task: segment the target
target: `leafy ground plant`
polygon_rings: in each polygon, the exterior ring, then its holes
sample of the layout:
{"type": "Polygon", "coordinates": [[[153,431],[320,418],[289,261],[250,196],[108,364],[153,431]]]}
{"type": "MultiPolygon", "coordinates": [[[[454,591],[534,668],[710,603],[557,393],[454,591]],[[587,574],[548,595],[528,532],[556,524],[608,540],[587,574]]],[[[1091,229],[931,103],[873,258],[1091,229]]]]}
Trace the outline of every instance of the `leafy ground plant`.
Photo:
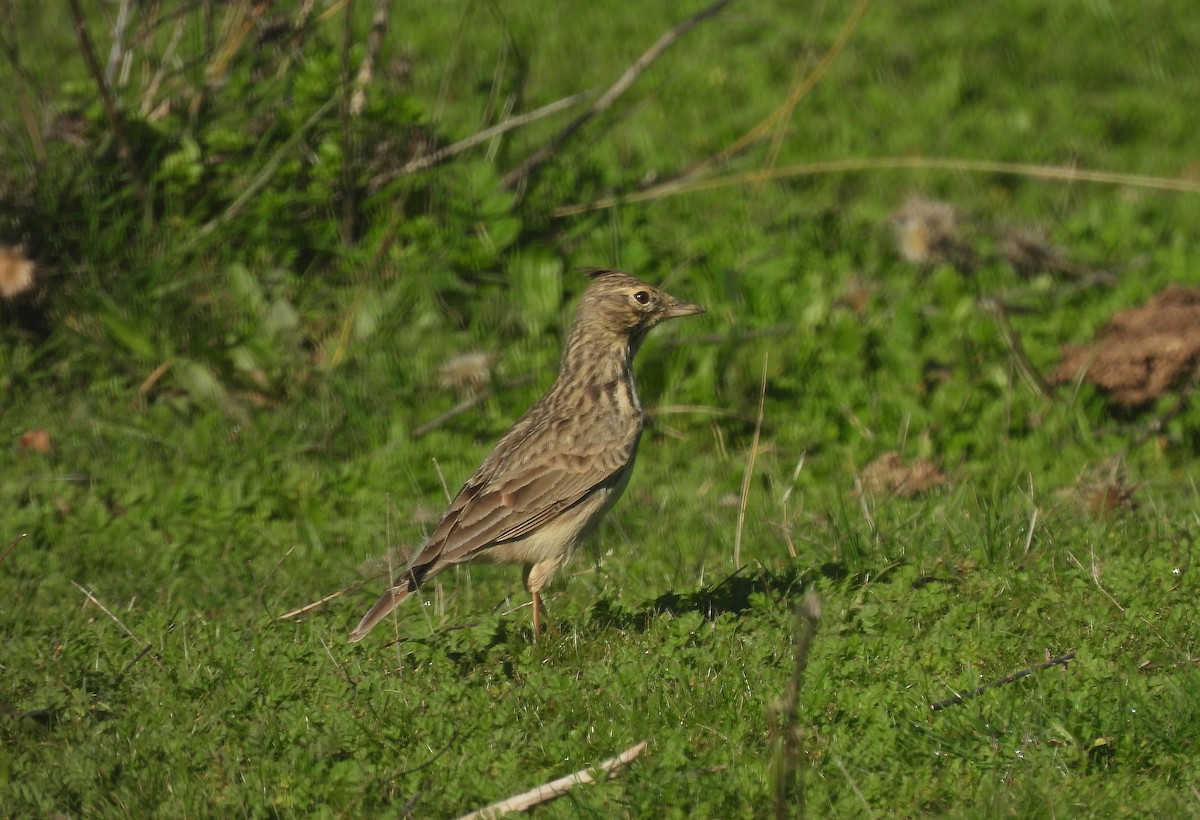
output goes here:
{"type": "Polygon", "coordinates": [[[0,436],[0,814],[460,815],[648,744],[622,772],[539,807],[546,816],[1179,815],[1195,814],[1200,784],[1195,543],[1200,422],[1185,361],[1170,389],[1126,408],[1081,374],[1050,385],[1066,350],[1089,345],[1114,316],[1150,303],[1170,285],[1194,286],[1199,221],[1193,169],[1200,91],[1190,5],[1174,0],[1128,8],[1020,2],[968,10],[936,2],[805,7],[771,0],[688,7],[453,3],[399,10],[382,3],[72,7],[72,26],[20,0],[0,4],[3,56],[16,82],[0,85],[0,436]],[[355,647],[346,633],[491,444],[549,383],[581,279],[571,268],[594,263],[625,268],[709,309],[706,320],[649,339],[637,367],[649,424],[629,493],[548,596],[557,631],[532,644],[516,573],[486,566],[445,573],[420,603],[355,647]],[[795,605],[812,595],[822,604],[789,724],[796,789],[776,791],[779,700],[794,676],[795,605]],[[513,173],[550,144],[535,173],[513,173]],[[346,588],[299,618],[280,617],[346,588]]]}

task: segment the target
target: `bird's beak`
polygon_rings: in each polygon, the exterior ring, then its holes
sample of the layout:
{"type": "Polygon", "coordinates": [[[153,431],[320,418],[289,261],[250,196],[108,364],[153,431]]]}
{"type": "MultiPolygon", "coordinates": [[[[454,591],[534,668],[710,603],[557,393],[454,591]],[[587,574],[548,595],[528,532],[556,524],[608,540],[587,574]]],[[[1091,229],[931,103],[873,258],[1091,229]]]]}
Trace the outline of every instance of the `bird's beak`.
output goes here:
{"type": "Polygon", "coordinates": [[[666,319],[706,313],[705,309],[697,305],[676,300],[671,306],[664,311],[663,316],[666,319]]]}

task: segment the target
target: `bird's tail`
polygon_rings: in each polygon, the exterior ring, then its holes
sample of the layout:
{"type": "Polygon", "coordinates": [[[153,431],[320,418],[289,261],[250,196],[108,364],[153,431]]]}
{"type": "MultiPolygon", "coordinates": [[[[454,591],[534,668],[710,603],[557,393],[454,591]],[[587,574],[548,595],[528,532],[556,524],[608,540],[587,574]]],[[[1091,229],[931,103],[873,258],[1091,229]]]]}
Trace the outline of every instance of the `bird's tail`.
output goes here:
{"type": "Polygon", "coordinates": [[[358,642],[364,637],[398,605],[408,597],[413,589],[408,578],[385,592],[364,616],[349,636],[349,642],[358,642]]]}

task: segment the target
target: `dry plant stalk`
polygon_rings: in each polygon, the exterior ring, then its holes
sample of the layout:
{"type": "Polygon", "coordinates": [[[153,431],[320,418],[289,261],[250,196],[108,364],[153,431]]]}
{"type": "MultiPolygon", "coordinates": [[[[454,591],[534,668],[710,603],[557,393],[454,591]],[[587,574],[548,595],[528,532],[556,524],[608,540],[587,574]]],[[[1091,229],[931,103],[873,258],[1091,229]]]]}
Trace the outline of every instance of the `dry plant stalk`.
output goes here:
{"type": "Polygon", "coordinates": [[[642,741],[619,755],[601,763],[593,769],[585,769],[493,804],[463,816],[459,820],[489,820],[511,812],[524,811],[543,803],[548,802],[564,794],[576,785],[596,782],[594,771],[602,775],[610,775],[629,763],[641,754],[647,746],[647,741],[642,741]]]}
{"type": "Polygon", "coordinates": [[[693,181],[671,181],[648,189],[627,194],[603,197],[592,202],[561,206],[550,212],[553,217],[560,218],[637,202],[653,201],[677,195],[800,177],[882,170],[941,170],[959,173],[996,174],[1068,182],[1088,182],[1150,189],[1200,193],[1200,180],[1160,177],[1085,169],[1075,166],[1052,166],[943,157],[886,157],[836,160],[752,171],[693,181]]]}
{"type": "Polygon", "coordinates": [[[132,147],[118,114],[117,105],[109,85],[106,81],[94,48],[80,4],[79,0],[69,0],[80,51],[96,85],[111,130],[117,146],[118,153],[129,171],[137,197],[144,204],[149,201],[150,192],[138,166],[132,147]]]}
{"type": "Polygon", "coordinates": [[[27,533],[20,533],[13,539],[5,550],[0,556],[0,565],[4,562],[12,551],[14,550],[18,543],[27,537],[27,533]]]}
{"type": "Polygon", "coordinates": [[[717,0],[717,1],[668,30],[627,69],[610,88],[585,111],[549,141],[501,179],[500,188],[511,188],[523,182],[539,168],[568,140],[591,119],[609,108],[668,48],[702,21],[718,13],[734,0],[717,0]]]}
{"type": "Polygon", "coordinates": [[[741,548],[746,509],[753,471],[759,447],[761,428],[763,420],[769,354],[764,354],[763,366],[760,390],[760,399],[750,454],[744,472],[741,488],[733,557],[733,563],[735,571],[741,567],[741,548]]]}
{"type": "MultiPolygon", "coordinates": [[[[141,639],[112,612],[93,592],[76,581],[72,580],[72,585],[86,596],[88,600],[102,610],[134,643],[140,645],[141,651],[135,661],[151,650],[153,645],[149,642],[141,639]]],[[[161,661],[156,654],[151,654],[152,659],[160,669],[164,668],[161,661]]]]}
{"type": "Polygon", "coordinates": [[[809,654],[821,614],[821,603],[818,597],[811,594],[795,606],[796,625],[793,672],[784,696],[768,707],[772,733],[778,737],[772,766],[775,813],[776,818],[785,818],[793,815],[804,816],[803,768],[800,753],[801,730],[798,724],[798,699],[809,654]]]}

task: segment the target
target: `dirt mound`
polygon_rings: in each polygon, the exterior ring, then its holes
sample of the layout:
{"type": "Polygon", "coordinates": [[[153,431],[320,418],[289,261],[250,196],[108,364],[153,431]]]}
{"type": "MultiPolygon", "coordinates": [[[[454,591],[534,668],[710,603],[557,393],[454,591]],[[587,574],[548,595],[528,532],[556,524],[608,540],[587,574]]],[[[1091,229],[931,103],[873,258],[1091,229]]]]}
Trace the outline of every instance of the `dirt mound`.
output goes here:
{"type": "Polygon", "coordinates": [[[1049,381],[1055,385],[1072,381],[1082,372],[1084,381],[1096,385],[1116,403],[1128,408],[1141,407],[1182,386],[1200,373],[1200,289],[1173,285],[1167,287],[1141,307],[1116,313],[1091,345],[1064,348],[1061,362],[1049,381]]]}
{"type": "Polygon", "coordinates": [[[874,495],[890,495],[906,498],[913,498],[927,491],[944,485],[947,481],[946,476],[933,463],[917,458],[905,464],[898,453],[889,452],[880,456],[864,468],[858,476],[862,492],[874,495]]]}

